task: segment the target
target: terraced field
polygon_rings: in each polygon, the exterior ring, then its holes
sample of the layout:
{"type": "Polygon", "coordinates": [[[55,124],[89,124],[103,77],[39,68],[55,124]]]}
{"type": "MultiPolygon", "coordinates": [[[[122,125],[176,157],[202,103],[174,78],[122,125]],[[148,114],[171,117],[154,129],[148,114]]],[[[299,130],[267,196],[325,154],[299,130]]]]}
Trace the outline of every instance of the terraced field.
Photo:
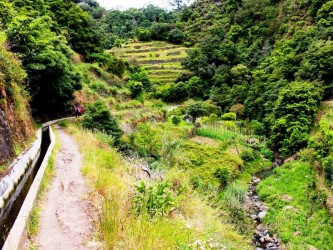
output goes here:
{"type": "Polygon", "coordinates": [[[174,82],[181,72],[186,71],[182,68],[181,63],[182,59],[186,57],[186,52],[187,48],[178,45],[170,44],[166,42],[156,41],[152,42],[139,42],[133,43],[126,45],[121,48],[112,49],[116,56],[123,58],[130,62],[136,62],[148,70],[153,81],[163,83],[169,83],[174,82]]]}

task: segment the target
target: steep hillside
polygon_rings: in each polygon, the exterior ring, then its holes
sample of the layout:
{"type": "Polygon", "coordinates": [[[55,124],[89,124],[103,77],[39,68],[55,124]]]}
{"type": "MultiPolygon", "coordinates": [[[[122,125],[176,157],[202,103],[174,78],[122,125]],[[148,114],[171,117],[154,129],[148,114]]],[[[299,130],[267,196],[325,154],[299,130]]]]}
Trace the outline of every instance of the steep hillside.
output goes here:
{"type": "Polygon", "coordinates": [[[187,96],[205,99],[210,99],[217,103],[225,112],[238,103],[245,106],[244,116],[262,122],[266,128],[266,134],[271,138],[271,147],[285,156],[290,155],[306,145],[306,138],[314,123],[315,116],[321,99],[331,98],[332,94],[331,54],[333,49],[331,39],[331,26],[332,1],[322,2],[296,1],[261,1],[245,0],[241,2],[229,1],[225,2],[206,0],[196,2],[181,13],[182,26],[191,42],[196,43],[194,49],[190,50],[184,62],[184,67],[192,72],[191,76],[197,77],[195,87],[191,78],[187,80],[183,78],[181,82],[164,91],[172,96],[180,90],[187,92],[187,96]],[[307,102],[307,112],[302,113],[297,108],[307,102]],[[291,104],[287,109],[282,108],[286,103],[291,104]],[[307,98],[305,92],[301,93],[305,89],[309,89],[307,98]]]}
{"type": "Polygon", "coordinates": [[[6,48],[5,37],[3,33],[0,33],[0,58],[1,56],[0,65],[0,175],[6,164],[15,156],[22,151],[33,136],[34,128],[29,110],[28,97],[22,86],[26,77],[26,73],[22,70],[20,61],[19,61],[17,56],[9,52],[6,48]]]}
{"type": "Polygon", "coordinates": [[[332,137],[333,139],[332,122],[333,106],[331,101],[322,102],[317,118],[315,126],[311,134],[307,147],[299,152],[293,157],[287,160],[284,165],[274,170],[274,174],[259,184],[258,192],[260,196],[272,209],[269,210],[264,222],[270,224],[273,232],[278,234],[287,249],[333,249],[333,244],[332,240],[333,228],[332,224],[333,218],[333,194],[332,190],[333,176],[332,137]]]}
{"type": "Polygon", "coordinates": [[[131,63],[138,64],[144,68],[148,70],[150,77],[153,82],[160,83],[170,83],[174,82],[181,73],[185,72],[180,62],[186,57],[187,48],[181,46],[172,44],[165,42],[157,42],[141,42],[133,43],[125,45],[121,48],[114,48],[113,51],[115,55],[126,60],[131,63]]]}

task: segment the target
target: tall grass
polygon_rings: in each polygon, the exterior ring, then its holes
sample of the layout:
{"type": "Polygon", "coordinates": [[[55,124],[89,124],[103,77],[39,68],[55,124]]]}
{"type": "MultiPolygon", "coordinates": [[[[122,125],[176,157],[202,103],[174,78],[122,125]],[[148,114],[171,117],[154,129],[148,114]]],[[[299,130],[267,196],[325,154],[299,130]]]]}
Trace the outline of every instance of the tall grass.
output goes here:
{"type": "MultiPolygon", "coordinates": [[[[215,209],[207,205],[205,201],[201,199],[199,195],[188,186],[184,189],[183,197],[176,208],[171,210],[168,214],[151,217],[143,213],[137,213],[133,207],[134,203],[132,198],[135,194],[135,187],[139,182],[132,173],[131,167],[119,153],[98,140],[93,133],[80,130],[71,124],[68,129],[75,137],[79,143],[81,152],[84,157],[82,170],[86,177],[93,191],[89,196],[98,214],[97,222],[98,234],[106,249],[196,249],[189,246],[196,240],[207,240],[211,238],[231,249],[251,249],[250,242],[237,233],[234,227],[226,222],[229,218],[224,218],[219,209],[215,209]]],[[[170,190],[176,190],[190,182],[189,175],[185,172],[173,168],[165,170],[165,180],[171,184],[170,190]]],[[[150,179],[145,182],[155,182],[150,179]]]]}
{"type": "Polygon", "coordinates": [[[319,194],[319,192],[315,184],[316,180],[316,174],[313,170],[313,168],[309,162],[299,161],[294,161],[274,170],[275,175],[263,180],[258,187],[258,191],[260,196],[270,208],[265,218],[265,222],[270,224],[273,232],[278,234],[282,241],[286,245],[286,249],[333,249],[333,227],[329,217],[329,214],[323,203],[324,199],[319,194]]]}

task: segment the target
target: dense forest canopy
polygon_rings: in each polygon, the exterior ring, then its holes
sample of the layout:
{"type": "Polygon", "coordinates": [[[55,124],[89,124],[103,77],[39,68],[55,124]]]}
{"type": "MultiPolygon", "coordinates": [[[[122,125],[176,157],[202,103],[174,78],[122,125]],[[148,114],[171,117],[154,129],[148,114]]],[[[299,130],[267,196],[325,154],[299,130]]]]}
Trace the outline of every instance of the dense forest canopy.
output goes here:
{"type": "MultiPolygon", "coordinates": [[[[312,127],[320,100],[329,98],[333,95],[332,22],[333,1],[302,1],[287,0],[283,1],[263,0],[224,1],[200,0],[189,6],[180,5],[173,11],[168,11],[152,5],[140,9],[116,10],[105,10],[94,0],[74,1],[64,0],[40,1],[19,0],[13,1],[1,0],[2,7],[0,11],[1,29],[5,31],[11,51],[19,54],[28,77],[26,84],[32,98],[32,107],[40,112],[48,112],[42,109],[47,106],[53,110],[62,109],[67,102],[73,99],[73,93],[80,88],[81,76],[77,70],[73,59],[76,52],[81,59],[91,62],[97,61],[100,65],[120,77],[124,74],[124,63],[102,50],[119,46],[132,39],[138,39],[142,41],[161,40],[192,47],[182,65],[191,72],[183,75],[173,84],[146,88],[154,96],[170,102],[185,100],[189,98],[205,100],[210,99],[226,113],[235,105],[244,105],[243,118],[259,121],[265,125],[265,133],[270,136],[272,147],[287,155],[306,145],[306,136],[312,127]]],[[[142,86],[137,82],[127,86],[142,86]]]]}
{"type": "Polygon", "coordinates": [[[81,76],[75,65],[75,60],[96,61],[102,65],[107,67],[111,71],[116,70],[118,75],[122,73],[116,65],[118,61],[110,54],[103,53],[102,40],[101,35],[98,31],[96,22],[92,17],[73,2],[68,0],[62,1],[57,0],[53,1],[45,1],[41,0],[37,1],[22,0],[12,1],[2,0],[0,12],[1,28],[5,33],[7,37],[7,42],[12,52],[19,54],[24,68],[28,75],[26,83],[26,87],[29,91],[32,98],[32,107],[36,112],[36,114],[44,114],[53,115],[58,112],[63,112],[66,104],[74,98],[73,93],[81,88],[81,76]],[[74,60],[75,53],[77,53],[76,58],[80,58],[74,60]],[[115,67],[110,68],[110,64],[115,67]]]}
{"type": "MultiPolygon", "coordinates": [[[[200,0],[188,7],[183,7],[181,11],[172,13],[173,19],[147,19],[152,13],[144,10],[108,11],[97,21],[109,25],[110,31],[121,39],[127,39],[136,36],[139,40],[146,41],[151,39],[164,40],[193,46],[182,65],[192,73],[183,75],[174,85],[158,87],[156,96],[167,101],[180,101],[188,98],[211,99],[226,112],[234,105],[241,104],[245,106],[243,117],[262,122],[266,128],[266,134],[270,135],[272,147],[287,155],[306,145],[306,137],[313,124],[319,102],[322,98],[329,99],[332,95],[332,43],[330,39],[332,31],[331,23],[332,1],[259,1],[255,0],[229,1],[200,0]],[[119,19],[128,21],[119,26],[119,19]],[[287,109],[282,112],[281,107],[288,104],[287,109]],[[294,96],[290,100],[285,96],[294,96]],[[143,18],[144,13],[150,13],[143,18]]],[[[118,40],[112,46],[119,46],[118,40]]],[[[153,6],[148,6],[147,11],[153,6]]]]}

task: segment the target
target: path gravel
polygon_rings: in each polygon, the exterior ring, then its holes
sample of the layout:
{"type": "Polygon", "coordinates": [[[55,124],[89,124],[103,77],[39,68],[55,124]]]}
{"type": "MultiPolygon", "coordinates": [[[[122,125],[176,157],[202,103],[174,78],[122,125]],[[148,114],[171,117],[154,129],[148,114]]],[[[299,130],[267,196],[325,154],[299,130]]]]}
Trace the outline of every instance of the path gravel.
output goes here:
{"type": "Polygon", "coordinates": [[[55,250],[67,249],[65,250],[86,249],[92,249],[90,240],[93,229],[91,218],[91,209],[89,203],[86,198],[88,192],[82,175],[80,171],[81,163],[81,156],[76,142],[65,131],[60,128],[56,128],[61,147],[56,156],[55,167],[55,175],[50,186],[46,199],[41,216],[39,232],[36,241],[39,249],[55,250]]]}

